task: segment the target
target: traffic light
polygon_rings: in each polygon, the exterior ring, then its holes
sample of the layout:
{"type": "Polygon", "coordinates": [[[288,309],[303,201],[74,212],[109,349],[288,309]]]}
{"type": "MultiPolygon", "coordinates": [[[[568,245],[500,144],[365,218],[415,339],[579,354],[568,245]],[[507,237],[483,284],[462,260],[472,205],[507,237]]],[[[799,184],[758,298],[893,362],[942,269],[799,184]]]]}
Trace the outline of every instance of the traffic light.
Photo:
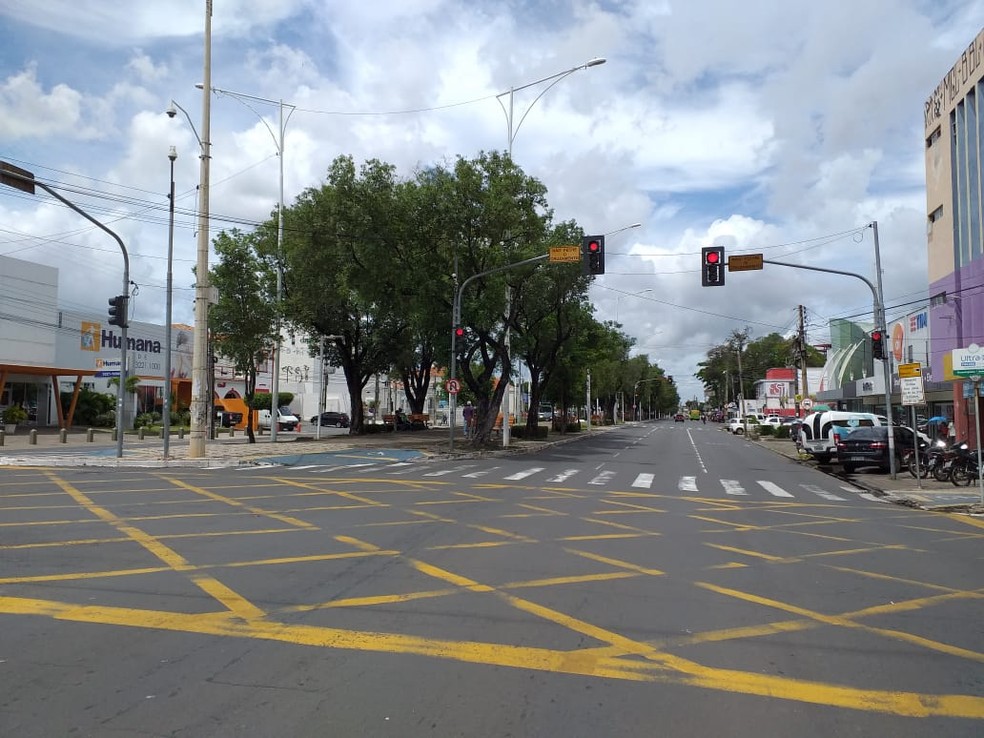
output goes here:
{"type": "Polygon", "coordinates": [[[465,329],[461,326],[455,326],[453,330],[453,335],[456,339],[460,339],[464,337],[465,333],[465,329]]]}
{"type": "Polygon", "coordinates": [[[109,307],[108,311],[109,319],[109,324],[121,327],[127,327],[127,317],[128,297],[124,295],[120,295],[109,299],[109,307]]]}
{"type": "Polygon", "coordinates": [[[871,332],[872,348],[872,356],[874,359],[883,360],[885,359],[884,345],[884,333],[880,330],[875,330],[871,332]]]}
{"type": "Polygon", "coordinates": [[[587,275],[601,275],[605,273],[605,235],[583,236],[581,249],[583,273],[587,275]]]}
{"type": "Polygon", "coordinates": [[[702,286],[723,286],[725,283],[725,248],[722,246],[702,247],[702,263],[701,267],[702,279],[702,286]]]}

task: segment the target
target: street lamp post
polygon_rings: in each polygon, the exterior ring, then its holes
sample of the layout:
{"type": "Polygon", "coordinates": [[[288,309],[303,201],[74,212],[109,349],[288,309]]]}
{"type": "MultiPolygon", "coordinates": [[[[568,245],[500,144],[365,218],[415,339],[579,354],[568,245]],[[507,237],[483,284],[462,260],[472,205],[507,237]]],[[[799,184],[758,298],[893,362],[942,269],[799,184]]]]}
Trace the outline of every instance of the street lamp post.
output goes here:
{"type": "MultiPolygon", "coordinates": [[[[234,98],[255,114],[271,135],[278,155],[279,163],[279,184],[278,207],[276,297],[278,306],[273,373],[271,385],[271,442],[276,442],[277,438],[278,423],[281,338],[280,310],[282,306],[283,279],[282,252],[284,225],[283,219],[284,199],[284,154],[285,130],[290,117],[297,107],[282,100],[276,100],[209,86],[210,92],[234,98]],[[248,100],[278,106],[279,112],[278,129],[276,134],[261,114],[250,105],[248,100]],[[284,108],[289,108],[289,113],[284,117],[284,108]]],[[[208,85],[196,85],[201,89],[208,85]]]]}
{"type": "Polygon", "coordinates": [[[169,456],[170,424],[171,392],[172,383],[171,374],[172,330],[173,246],[174,236],[175,191],[174,166],[177,155],[176,148],[171,146],[168,155],[170,162],[169,209],[169,220],[166,287],[165,345],[164,368],[163,425],[163,455],[166,460],[169,456]]]}
{"type": "MultiPolygon", "coordinates": [[[[606,58],[596,57],[582,64],[542,78],[518,87],[511,87],[508,91],[495,95],[506,117],[507,127],[507,149],[510,160],[512,160],[513,144],[519,129],[532,108],[552,87],[570,75],[578,71],[606,63],[606,58]],[[529,104],[516,124],[514,116],[514,93],[545,83],[550,82],[529,104]],[[504,104],[502,98],[508,96],[508,106],[504,104]]],[[[511,387],[507,387],[504,396],[502,441],[505,448],[510,443],[510,429],[509,420],[511,387]]],[[[511,339],[508,318],[511,307],[511,294],[508,284],[505,289],[506,317],[505,340],[506,362],[511,364],[511,339]]],[[[508,365],[503,366],[503,378],[508,375],[508,365]]]]}

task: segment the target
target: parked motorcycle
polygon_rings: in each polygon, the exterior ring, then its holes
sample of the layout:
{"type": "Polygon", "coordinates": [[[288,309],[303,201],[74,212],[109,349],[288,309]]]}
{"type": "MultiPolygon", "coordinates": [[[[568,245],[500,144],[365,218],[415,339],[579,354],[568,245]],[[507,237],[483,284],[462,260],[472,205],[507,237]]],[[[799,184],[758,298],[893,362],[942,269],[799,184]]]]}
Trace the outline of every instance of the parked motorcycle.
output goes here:
{"type": "Polygon", "coordinates": [[[980,475],[980,471],[977,460],[976,449],[968,449],[966,443],[958,451],[958,455],[954,460],[951,470],[950,477],[950,481],[956,486],[968,486],[979,479],[980,475]]]}
{"type": "Polygon", "coordinates": [[[933,473],[934,479],[941,482],[952,481],[952,472],[956,463],[960,460],[969,447],[969,444],[965,441],[958,441],[942,449],[942,456],[934,468],[933,473]]]}
{"type": "MultiPolygon", "coordinates": [[[[947,448],[946,442],[942,440],[937,440],[930,445],[920,449],[918,460],[918,478],[926,478],[932,473],[936,479],[937,469],[941,468],[944,462],[947,448]]],[[[910,449],[905,452],[904,462],[913,478],[917,476],[916,463],[916,454],[910,449]]]]}

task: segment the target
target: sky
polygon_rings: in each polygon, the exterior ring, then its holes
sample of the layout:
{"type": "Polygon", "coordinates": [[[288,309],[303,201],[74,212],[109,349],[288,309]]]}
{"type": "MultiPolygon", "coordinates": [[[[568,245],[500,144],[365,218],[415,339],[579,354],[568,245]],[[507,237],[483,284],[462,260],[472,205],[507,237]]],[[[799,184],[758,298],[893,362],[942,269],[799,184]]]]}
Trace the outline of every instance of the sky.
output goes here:
{"type": "MultiPolygon", "coordinates": [[[[727,275],[725,287],[703,288],[700,281],[700,247],[723,244],[729,253],[763,253],[768,260],[855,272],[875,281],[876,249],[870,224],[877,221],[885,301],[889,320],[928,302],[923,104],[984,23],[984,0],[783,0],[625,0],[372,0],[213,0],[211,78],[213,87],[285,103],[284,184],[287,205],[304,189],[322,184],[330,162],[339,155],[390,162],[407,178],[418,168],[508,147],[507,117],[497,97],[514,89],[513,159],[546,185],[555,220],[575,220],[588,234],[607,234],[607,272],[590,289],[597,320],[616,320],[635,342],[632,354],[645,354],[674,378],[683,399],[704,398],[695,373],[709,350],[746,326],[752,338],[796,331],[798,306],[804,305],[809,342],[828,344],[830,318],[871,319],[871,291],[859,280],[776,265],[727,275]],[[606,63],[579,69],[596,57],[606,63]]],[[[206,0],[157,0],[151,3],[108,3],[101,0],[0,0],[0,160],[25,168],[118,233],[126,245],[135,289],[133,319],[164,324],[171,146],[175,146],[174,321],[192,324],[199,163],[206,0]],[[177,116],[164,114],[173,99],[177,116]]],[[[61,306],[101,314],[123,283],[120,249],[109,236],[50,198],[0,187],[0,254],[58,267],[61,306]]],[[[215,92],[211,97],[211,230],[251,227],[275,213],[279,191],[278,106],[215,92]]]]}

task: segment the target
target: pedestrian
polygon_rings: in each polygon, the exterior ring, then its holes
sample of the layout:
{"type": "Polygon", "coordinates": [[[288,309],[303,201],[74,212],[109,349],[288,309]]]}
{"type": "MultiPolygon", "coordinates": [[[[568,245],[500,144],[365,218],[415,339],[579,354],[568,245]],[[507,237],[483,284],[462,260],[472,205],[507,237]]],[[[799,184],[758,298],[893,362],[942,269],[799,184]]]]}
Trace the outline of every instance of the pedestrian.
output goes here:
{"type": "Polygon", "coordinates": [[[949,432],[949,426],[946,420],[940,422],[939,427],[939,438],[945,442],[948,440],[949,432]]]}
{"type": "Polygon", "coordinates": [[[466,438],[470,438],[472,434],[472,422],[474,414],[474,408],[472,405],[471,401],[468,401],[463,409],[462,413],[464,421],[464,430],[466,438]]]}

